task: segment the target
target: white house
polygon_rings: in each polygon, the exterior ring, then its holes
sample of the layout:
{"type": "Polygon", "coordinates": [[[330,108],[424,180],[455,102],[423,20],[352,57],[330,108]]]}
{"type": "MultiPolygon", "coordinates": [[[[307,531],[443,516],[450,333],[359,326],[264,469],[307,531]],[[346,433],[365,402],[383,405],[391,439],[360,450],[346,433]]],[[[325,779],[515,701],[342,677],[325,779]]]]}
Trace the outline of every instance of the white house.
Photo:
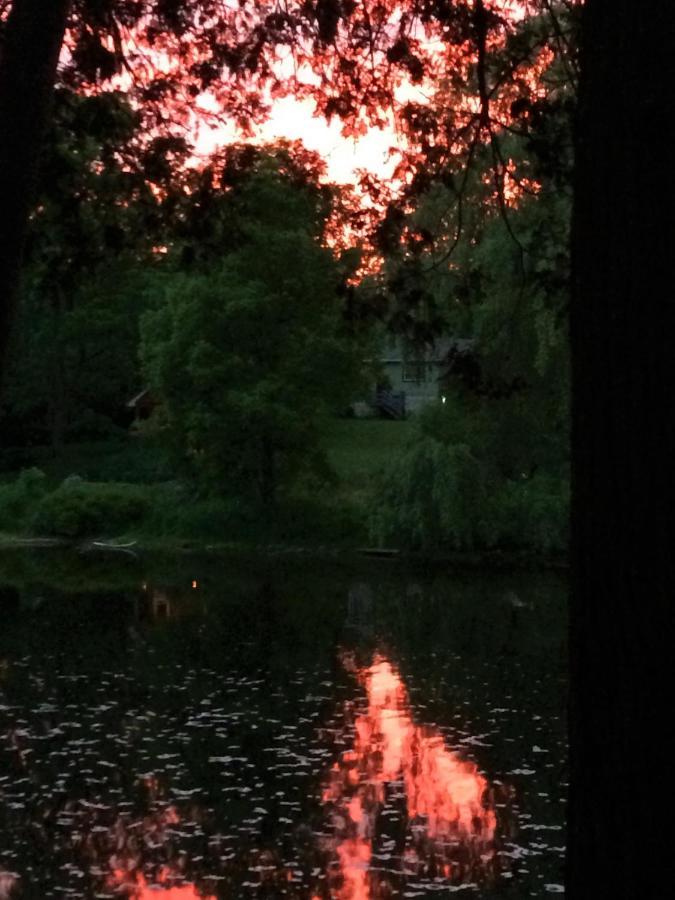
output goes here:
{"type": "Polygon", "coordinates": [[[356,415],[363,416],[380,414],[398,418],[413,414],[429,403],[439,400],[443,395],[443,386],[455,358],[469,351],[474,343],[470,339],[448,338],[438,339],[432,348],[425,351],[411,350],[401,339],[391,338],[384,344],[380,362],[381,378],[373,388],[369,397],[353,406],[356,415]]]}

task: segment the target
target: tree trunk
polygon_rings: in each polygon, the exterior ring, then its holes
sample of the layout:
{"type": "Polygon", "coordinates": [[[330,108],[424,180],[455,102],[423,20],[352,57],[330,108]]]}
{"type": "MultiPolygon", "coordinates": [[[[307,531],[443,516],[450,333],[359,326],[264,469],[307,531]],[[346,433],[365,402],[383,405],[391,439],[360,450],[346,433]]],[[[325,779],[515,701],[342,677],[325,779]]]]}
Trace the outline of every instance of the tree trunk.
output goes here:
{"type": "Polygon", "coordinates": [[[65,30],[71,0],[14,0],[0,47],[0,391],[6,370],[8,342],[15,313],[21,260],[36,180],[41,140],[48,118],[59,55],[65,30]]]}
{"type": "Polygon", "coordinates": [[[672,488],[675,459],[675,413],[672,407],[675,382],[675,250],[672,146],[666,136],[673,110],[672,85],[667,75],[675,46],[675,5],[657,0],[587,0],[584,23],[573,230],[573,295],[571,317],[573,392],[572,458],[573,462],[570,739],[571,749],[571,785],[568,819],[567,893],[572,900],[663,900],[672,890],[668,873],[673,843],[668,829],[659,830],[654,817],[669,810],[666,795],[672,761],[670,676],[675,602],[675,508],[672,488]]]}
{"type": "Polygon", "coordinates": [[[66,389],[66,375],[65,368],[66,346],[63,336],[64,299],[61,289],[55,288],[52,302],[53,324],[50,368],[49,405],[49,422],[50,442],[53,455],[57,458],[63,450],[65,440],[68,400],[68,393],[66,389]]]}
{"type": "Polygon", "coordinates": [[[268,438],[262,438],[261,443],[260,462],[259,485],[260,497],[263,505],[269,509],[273,509],[276,505],[278,484],[276,460],[276,454],[273,446],[271,442],[268,438]]]}
{"type": "Polygon", "coordinates": [[[53,382],[51,389],[49,412],[49,426],[51,451],[54,457],[59,457],[64,448],[67,418],[67,396],[65,388],[65,377],[63,359],[55,358],[53,368],[53,382]]]}

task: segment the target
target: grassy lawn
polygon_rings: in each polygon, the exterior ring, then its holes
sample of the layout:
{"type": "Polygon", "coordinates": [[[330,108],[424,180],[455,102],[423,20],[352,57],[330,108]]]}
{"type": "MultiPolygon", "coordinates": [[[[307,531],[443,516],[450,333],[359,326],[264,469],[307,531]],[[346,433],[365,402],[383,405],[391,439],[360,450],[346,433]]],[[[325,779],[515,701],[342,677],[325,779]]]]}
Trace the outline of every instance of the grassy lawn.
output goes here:
{"type": "MultiPolygon", "coordinates": [[[[73,444],[66,446],[60,456],[55,457],[49,448],[38,448],[27,452],[21,468],[36,466],[45,472],[50,482],[56,484],[69,475],[76,474],[88,480],[99,481],[130,481],[140,483],[151,483],[170,479],[172,475],[170,461],[159,440],[154,447],[138,438],[121,437],[117,440],[73,444]]],[[[333,420],[328,428],[326,442],[329,460],[341,481],[354,488],[367,487],[373,477],[407,441],[413,427],[412,420],[365,419],[346,418],[333,420]]],[[[0,472],[0,481],[10,481],[15,478],[18,470],[0,472]]]]}
{"type": "MultiPolygon", "coordinates": [[[[150,484],[170,479],[171,472],[166,453],[160,445],[154,446],[137,438],[123,435],[115,440],[68,444],[59,455],[55,456],[49,447],[42,447],[26,450],[20,468],[37,467],[45,473],[50,484],[55,486],[70,475],[77,475],[86,480],[112,482],[118,481],[150,484]]],[[[0,472],[0,481],[11,481],[16,477],[18,469],[0,472]]]]}
{"type": "Polygon", "coordinates": [[[327,439],[329,460],[338,475],[340,482],[338,489],[338,494],[358,504],[364,502],[372,486],[373,477],[381,470],[394,455],[402,449],[410,436],[413,428],[413,420],[363,419],[337,419],[331,426],[327,439]]]}
{"type": "MultiPolygon", "coordinates": [[[[46,447],[32,453],[26,462],[43,470],[45,479],[27,473],[19,478],[18,471],[0,473],[0,520],[0,531],[26,535],[92,535],[99,539],[129,535],[161,539],[177,538],[235,540],[251,544],[270,542],[315,544],[359,544],[368,539],[368,520],[373,501],[373,488],[376,476],[409,439],[413,428],[412,422],[377,419],[334,419],[327,429],[325,447],[338,480],[326,490],[292,493],[272,517],[261,517],[245,503],[220,497],[200,495],[188,485],[177,482],[167,451],[158,441],[153,444],[134,439],[71,445],[56,459],[46,447]],[[82,479],[64,490],[59,484],[70,474],[82,479]]],[[[0,543],[7,543],[8,536],[0,534],[0,543]]]]}

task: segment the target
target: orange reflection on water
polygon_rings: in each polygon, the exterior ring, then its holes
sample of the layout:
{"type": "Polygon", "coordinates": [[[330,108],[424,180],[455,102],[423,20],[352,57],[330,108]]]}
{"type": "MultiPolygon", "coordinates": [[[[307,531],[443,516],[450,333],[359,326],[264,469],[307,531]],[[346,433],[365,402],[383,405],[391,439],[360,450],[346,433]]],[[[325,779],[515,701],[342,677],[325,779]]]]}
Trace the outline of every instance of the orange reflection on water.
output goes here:
{"type": "Polygon", "coordinates": [[[405,808],[409,825],[403,857],[404,870],[416,874],[426,870],[455,882],[464,881],[493,855],[491,845],[495,836],[496,814],[487,801],[488,783],[475,764],[447,748],[437,728],[416,725],[410,714],[406,689],[399,673],[387,659],[377,655],[372,665],[356,672],[366,691],[368,707],[366,712],[356,718],[354,746],[332,768],[322,797],[330,805],[336,834],[339,877],[333,885],[332,896],[341,900],[367,900],[389,894],[386,882],[374,880],[370,872],[376,818],[386,799],[386,784],[402,784],[405,792],[405,808]]]}
{"type": "Polygon", "coordinates": [[[369,869],[372,853],[372,840],[364,838],[347,838],[338,845],[337,850],[343,881],[342,887],[335,896],[352,900],[361,900],[370,897],[369,882],[369,869]]]}
{"type": "MultiPolygon", "coordinates": [[[[175,884],[180,878],[180,873],[166,865],[160,867],[151,883],[140,870],[141,857],[137,847],[131,852],[128,829],[120,818],[117,830],[117,852],[110,858],[111,872],[107,883],[121,896],[134,900],[216,900],[215,896],[199,893],[195,885],[191,883],[175,884]]],[[[148,814],[142,821],[142,832],[144,840],[160,846],[165,840],[167,828],[180,823],[182,819],[174,806],[170,805],[148,814]]],[[[143,776],[142,782],[152,799],[159,793],[159,783],[154,775],[143,776]]]]}
{"type": "Polygon", "coordinates": [[[164,883],[169,876],[168,872],[160,872],[156,882],[149,884],[141,872],[131,876],[123,870],[116,870],[113,874],[113,882],[118,888],[125,892],[126,896],[135,900],[215,900],[214,895],[206,896],[198,893],[194,885],[188,884],[177,886],[166,886],[164,883]]]}

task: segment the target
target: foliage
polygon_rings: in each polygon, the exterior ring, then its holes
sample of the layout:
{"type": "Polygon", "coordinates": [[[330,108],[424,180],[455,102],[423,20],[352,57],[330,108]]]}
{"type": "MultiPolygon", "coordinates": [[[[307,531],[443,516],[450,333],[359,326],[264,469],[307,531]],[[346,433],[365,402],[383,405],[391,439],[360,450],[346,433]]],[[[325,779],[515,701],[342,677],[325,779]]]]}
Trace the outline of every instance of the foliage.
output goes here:
{"type": "Polygon", "coordinates": [[[138,486],[119,483],[113,484],[85,482],[77,477],[65,480],[58,488],[42,497],[35,509],[32,525],[33,530],[40,534],[70,537],[113,535],[127,530],[140,521],[148,510],[148,501],[145,490],[138,486]]]}
{"type": "Polygon", "coordinates": [[[178,258],[181,269],[204,271],[221,260],[224,250],[231,252],[248,244],[251,226],[267,215],[276,215],[277,225],[283,225],[284,204],[279,194],[271,197],[271,205],[266,205],[278,182],[297,190],[294,200],[295,205],[302,203],[303,226],[317,236],[323,235],[335,201],[335,187],[324,182],[327,167],[321,157],[305,148],[301,142],[280,141],[260,146],[236,143],[214,153],[200,170],[184,174],[184,193],[176,190],[171,209],[169,242],[173,257],[178,258]]]}
{"type": "MultiPolygon", "coordinates": [[[[453,364],[445,408],[420,422],[419,447],[406,451],[378,516],[398,521],[415,542],[490,543],[500,510],[488,509],[492,495],[518,519],[520,499],[530,490],[533,508],[560,494],[567,447],[566,259],[571,119],[576,78],[577,0],[536,0],[517,14],[506,0],[448,3],[342,2],[225,4],[212,0],[73,0],[67,53],[60,70],[54,122],[46,144],[4,411],[0,411],[3,440],[27,444],[105,437],[126,426],[124,402],[143,382],[138,360],[139,318],[144,314],[142,357],[154,391],[162,402],[157,432],[185,464],[164,475],[193,474],[226,493],[272,502],[282,488],[309,495],[329,473],[321,447],[322,417],[352,400],[364,351],[359,324],[384,317],[393,331],[419,346],[446,332],[474,340],[471,352],[453,364]],[[394,186],[364,176],[361,183],[375,203],[344,202],[352,228],[330,239],[341,243],[372,225],[372,208],[383,216],[369,238],[385,258],[382,278],[357,291],[353,284],[361,250],[353,247],[337,262],[323,245],[336,195],[320,181],[326,175],[316,158],[294,146],[265,151],[241,145],[216,156],[200,169],[187,168],[187,130],[203,98],[245,128],[264,117],[268,102],[287,93],[315,100],[318,112],[341,118],[345,134],[356,136],[393,116],[403,140],[394,186]],[[276,48],[291,46],[302,79],[281,77],[276,48]],[[124,67],[135,73],[125,96],[118,89],[124,67]]],[[[184,527],[209,530],[208,521],[244,528],[238,508],[216,504],[184,527]]],[[[540,535],[548,529],[523,524],[517,530],[540,535]]],[[[167,522],[173,500],[166,494],[167,522]]]]}
{"type": "MultiPolygon", "coordinates": [[[[443,386],[444,402],[421,415],[416,441],[390,467],[380,486],[372,526],[379,540],[397,540],[420,545],[487,546],[524,544],[541,549],[563,549],[567,527],[567,465],[569,457],[569,368],[567,346],[569,185],[542,181],[534,195],[521,194],[505,221],[486,202],[485,180],[476,176],[465,199],[470,201],[460,238],[448,224],[438,227],[450,199],[443,184],[432,185],[409,220],[411,230],[430,228],[435,221],[438,246],[448,248],[443,266],[434,264],[433,257],[412,250],[392,255],[387,264],[393,314],[411,340],[428,340],[440,331],[471,339],[462,351],[450,356],[443,386]],[[410,288],[400,293],[406,279],[416,294],[411,304],[410,288]]],[[[521,160],[523,148],[513,141],[510,151],[521,160]]]]}
{"type": "Polygon", "coordinates": [[[319,440],[322,415],[347,407],[359,385],[363,349],[347,335],[341,319],[338,270],[331,252],[321,246],[313,200],[305,191],[286,182],[282,176],[263,172],[255,174],[235,197],[247,212],[242,220],[240,245],[217,265],[187,274],[173,273],[161,283],[162,291],[156,310],[144,318],[142,354],[151,385],[161,399],[169,435],[188,461],[192,470],[225,493],[251,492],[266,504],[274,501],[279,487],[292,482],[305,469],[325,478],[327,471],[319,440]]]}
{"type": "Polygon", "coordinates": [[[501,475],[488,459],[479,457],[467,444],[443,442],[424,435],[411,442],[407,450],[394,459],[380,480],[370,519],[371,532],[378,542],[411,549],[523,549],[547,552],[564,552],[567,545],[568,486],[563,477],[537,473],[520,479],[501,475]]]}
{"type": "MultiPolygon", "coordinates": [[[[136,105],[150,121],[175,129],[186,125],[205,94],[245,129],[266,115],[269,100],[289,93],[312,99],[321,115],[341,118],[346,134],[359,135],[372,126],[388,126],[393,115],[409,146],[402,165],[415,172],[414,192],[441,170],[457,172],[472,158],[477,143],[495,144],[505,124],[526,135],[540,131],[539,123],[577,78],[576,44],[580,5],[579,0],[532,0],[522,10],[506,0],[460,0],[456,3],[389,0],[289,2],[281,6],[272,0],[259,0],[254,4],[223,4],[217,0],[78,0],[73,4],[70,32],[74,47],[60,75],[64,83],[80,89],[109,84],[125,67],[134,73],[132,88],[136,105]],[[292,50],[295,76],[279,63],[279,54],[292,50]],[[155,54],[162,59],[162,65],[153,64],[155,54]]],[[[503,176],[505,162],[495,153],[495,164],[503,176]]]]}
{"type": "Polygon", "coordinates": [[[27,526],[29,516],[36,505],[44,495],[47,489],[45,473],[36,468],[24,469],[15,480],[0,484],[0,529],[12,533],[20,532],[27,526]]]}
{"type": "Polygon", "coordinates": [[[68,308],[57,309],[50,305],[41,289],[27,285],[20,308],[2,417],[2,428],[9,442],[27,444],[51,443],[56,448],[66,441],[110,437],[128,424],[130,416],[125,410],[126,402],[137,388],[139,377],[137,357],[140,280],[135,273],[109,270],[96,273],[70,293],[68,308]]]}
{"type": "Polygon", "coordinates": [[[26,262],[2,418],[3,431],[19,443],[51,441],[56,447],[68,439],[107,435],[115,424],[126,424],[120,412],[139,379],[137,357],[140,271],[153,263],[153,244],[162,240],[167,220],[147,180],[148,149],[139,147],[136,141],[139,120],[122,94],[111,93],[96,97],[81,97],[64,90],[57,92],[54,118],[42,158],[37,209],[31,221],[26,262]]]}
{"type": "MultiPolygon", "coordinates": [[[[394,121],[403,145],[398,149],[397,188],[384,184],[378,173],[361,178],[363,188],[372,194],[377,208],[389,207],[390,219],[398,220],[434,180],[441,179],[453,190],[452,210],[459,220],[465,170],[473,167],[478,157],[489,158],[497,183],[507,182],[510,161],[504,140],[509,133],[521,134],[545,168],[565,169],[569,148],[569,129],[558,130],[558,114],[569,104],[576,86],[580,0],[533,0],[522,6],[506,0],[460,0],[456,3],[390,0],[287,2],[282,8],[273,0],[259,0],[254,4],[224,4],[218,0],[74,0],[68,24],[69,49],[60,66],[58,85],[88,95],[114,92],[129,72],[128,94],[143,123],[143,140],[156,146],[146,165],[149,181],[171,155],[172,142],[190,134],[195,118],[217,127],[225,120],[248,137],[278,98],[290,95],[312,102],[325,119],[340,118],[345,135],[359,137],[372,127],[389,128],[394,121]],[[293,58],[293,68],[279,61],[293,58]]],[[[355,232],[362,234],[374,223],[367,204],[356,202],[351,212],[355,232]]]]}
{"type": "Polygon", "coordinates": [[[492,539],[493,545],[529,549],[543,552],[565,553],[568,547],[569,531],[569,480],[563,475],[556,476],[537,472],[531,478],[520,480],[505,480],[495,498],[493,509],[494,513],[492,539]]]}
{"type": "Polygon", "coordinates": [[[421,439],[411,444],[408,450],[393,461],[384,476],[373,507],[371,527],[375,537],[382,543],[393,541],[394,545],[427,548],[448,545],[455,547],[472,547],[479,542],[483,531],[479,517],[484,513],[486,496],[485,479],[478,460],[473,456],[469,447],[462,444],[448,446],[432,439],[421,439]]]}
{"type": "Polygon", "coordinates": [[[448,320],[473,335],[471,349],[453,360],[444,388],[445,400],[420,415],[417,435],[405,452],[392,462],[379,484],[370,526],[376,539],[426,547],[527,547],[544,551],[562,551],[566,547],[568,496],[567,476],[569,383],[566,338],[567,258],[560,252],[566,229],[566,206],[558,200],[553,206],[540,200],[524,205],[513,215],[526,242],[524,251],[495,220],[489,220],[462,249],[462,263],[457,277],[444,279],[451,299],[462,279],[471,279],[470,302],[446,302],[448,320]],[[521,252],[525,254],[527,269],[521,266],[521,252]]]}

